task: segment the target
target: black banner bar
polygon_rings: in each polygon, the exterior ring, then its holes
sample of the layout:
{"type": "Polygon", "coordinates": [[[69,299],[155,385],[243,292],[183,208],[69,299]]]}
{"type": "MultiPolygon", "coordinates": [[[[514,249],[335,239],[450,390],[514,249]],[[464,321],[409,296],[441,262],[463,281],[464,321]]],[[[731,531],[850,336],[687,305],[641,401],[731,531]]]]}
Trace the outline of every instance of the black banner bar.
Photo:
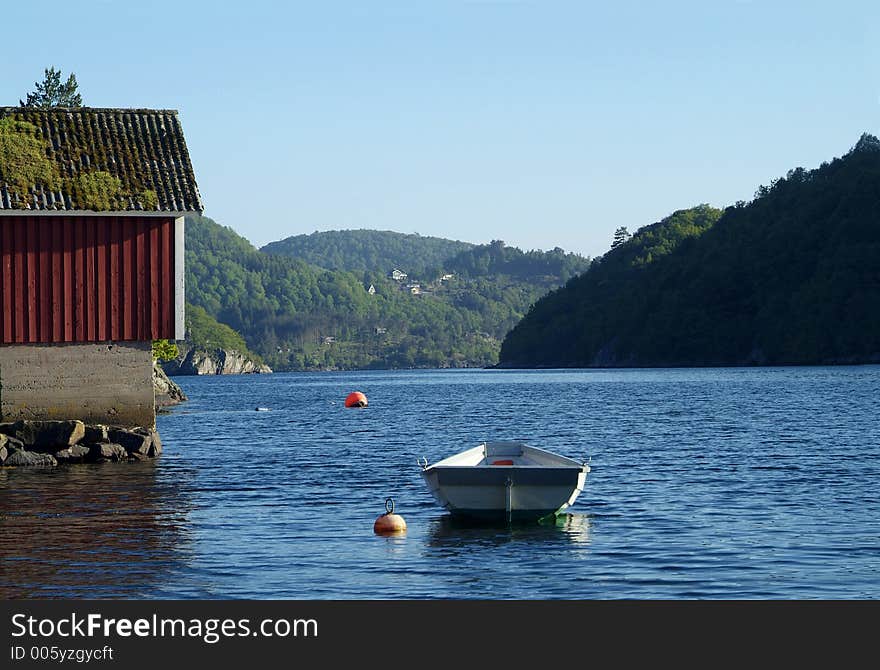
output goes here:
{"type": "Polygon", "coordinates": [[[545,670],[548,663],[586,663],[604,657],[618,664],[665,660],[765,662],[772,659],[789,662],[802,654],[814,662],[827,653],[836,666],[872,643],[880,606],[873,602],[505,601],[7,601],[0,603],[3,668],[52,667],[203,667],[207,663],[247,668],[290,667],[293,661],[314,661],[321,667],[334,662],[353,661],[373,665],[389,658],[434,667],[433,661],[469,665],[478,658],[514,664],[537,663],[545,670]]]}

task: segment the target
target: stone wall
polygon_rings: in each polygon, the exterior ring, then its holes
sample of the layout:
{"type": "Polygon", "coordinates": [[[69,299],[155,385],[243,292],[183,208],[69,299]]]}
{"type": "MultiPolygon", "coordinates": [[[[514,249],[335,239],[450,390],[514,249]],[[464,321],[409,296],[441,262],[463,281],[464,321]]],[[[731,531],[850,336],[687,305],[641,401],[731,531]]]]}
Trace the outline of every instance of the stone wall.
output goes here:
{"type": "Polygon", "coordinates": [[[155,428],[155,417],[151,344],[147,342],[126,342],[120,343],[45,345],[16,345],[0,346],[0,421],[11,422],[22,420],[58,420],[73,419],[95,424],[155,428]]]}

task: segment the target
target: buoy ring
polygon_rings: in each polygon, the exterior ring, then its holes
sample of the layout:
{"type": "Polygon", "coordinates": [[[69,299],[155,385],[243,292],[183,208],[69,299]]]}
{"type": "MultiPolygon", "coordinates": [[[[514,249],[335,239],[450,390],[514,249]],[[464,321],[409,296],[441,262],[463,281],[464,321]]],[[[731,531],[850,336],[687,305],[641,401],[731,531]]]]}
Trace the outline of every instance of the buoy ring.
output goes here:
{"type": "Polygon", "coordinates": [[[368,402],[366,396],[362,392],[356,391],[348,395],[345,400],[345,408],[362,408],[368,406],[368,402]]]}

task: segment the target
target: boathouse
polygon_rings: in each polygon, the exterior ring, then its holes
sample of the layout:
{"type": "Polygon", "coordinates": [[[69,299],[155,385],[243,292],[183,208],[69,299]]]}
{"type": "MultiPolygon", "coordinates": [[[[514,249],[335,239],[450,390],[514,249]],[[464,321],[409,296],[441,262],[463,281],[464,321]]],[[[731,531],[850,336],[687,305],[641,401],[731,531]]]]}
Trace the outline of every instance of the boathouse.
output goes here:
{"type": "Polygon", "coordinates": [[[151,427],[155,425],[151,344],[154,339],[184,339],[184,214],[202,211],[201,200],[176,110],[0,107],[0,422],[28,419],[78,419],[91,423],[151,427]]]}

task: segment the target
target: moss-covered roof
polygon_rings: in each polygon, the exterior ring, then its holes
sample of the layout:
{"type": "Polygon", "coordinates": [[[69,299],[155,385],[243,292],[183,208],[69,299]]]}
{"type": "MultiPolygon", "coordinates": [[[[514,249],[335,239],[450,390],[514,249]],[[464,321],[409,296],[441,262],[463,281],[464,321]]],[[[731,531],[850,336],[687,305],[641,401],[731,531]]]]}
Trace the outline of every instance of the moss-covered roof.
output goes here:
{"type": "Polygon", "coordinates": [[[0,107],[0,211],[11,210],[201,212],[203,207],[178,116],[174,110],[0,107]]]}

